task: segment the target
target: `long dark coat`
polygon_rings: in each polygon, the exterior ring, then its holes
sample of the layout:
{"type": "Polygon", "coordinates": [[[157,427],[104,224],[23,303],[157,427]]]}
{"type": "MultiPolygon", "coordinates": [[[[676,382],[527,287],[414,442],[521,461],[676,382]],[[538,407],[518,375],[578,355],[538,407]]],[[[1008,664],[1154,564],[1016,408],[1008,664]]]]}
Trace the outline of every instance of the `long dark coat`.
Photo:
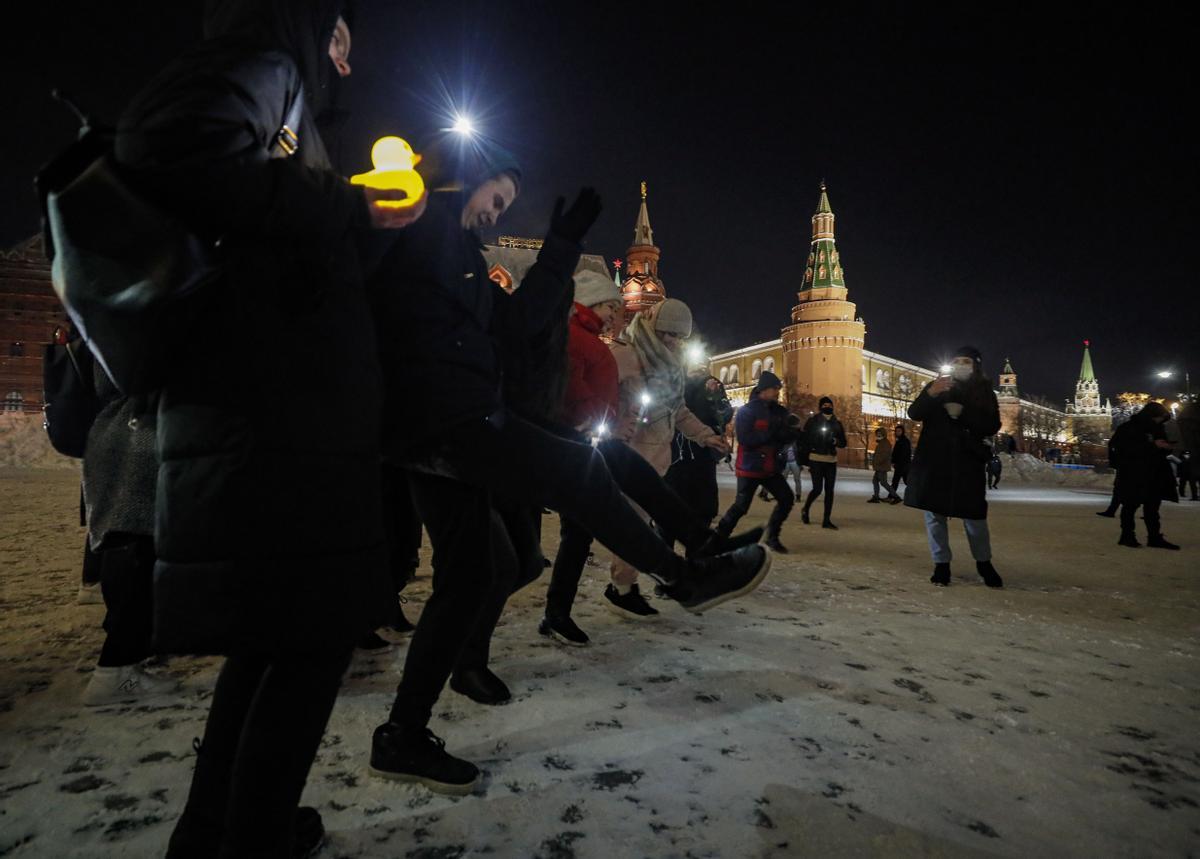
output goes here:
{"type": "Polygon", "coordinates": [[[1154,441],[1167,439],[1163,425],[1139,413],[1117,428],[1109,444],[1110,460],[1117,468],[1118,478],[1115,485],[1117,499],[1123,504],[1139,505],[1154,500],[1178,501],[1177,485],[1167,458],[1168,452],[1156,446],[1154,441]]]}
{"type": "Polygon", "coordinates": [[[362,193],[332,171],[309,109],[301,122],[299,154],[289,159],[267,157],[293,92],[303,85],[310,109],[319,102],[329,42],[341,3],[336,0],[267,3],[246,1],[210,5],[205,42],[178,58],[134,99],[120,122],[115,154],[136,186],[202,234],[220,240],[223,276],[206,291],[189,335],[178,344],[178,363],[160,397],[158,440],[160,453],[156,524],[156,643],[172,652],[311,652],[351,646],[362,633],[386,620],[391,605],[382,522],[379,458],[381,390],[374,337],[351,233],[370,224],[362,193]]]}
{"type": "Polygon", "coordinates": [[[983,440],[998,433],[1001,424],[996,397],[986,379],[976,378],[966,383],[957,383],[938,397],[929,396],[927,384],[908,410],[909,418],[924,423],[908,475],[904,502],[906,506],[964,519],[985,519],[987,514],[985,465],[992,455],[983,440]],[[947,402],[961,402],[963,409],[959,419],[952,419],[944,407],[947,402]]]}

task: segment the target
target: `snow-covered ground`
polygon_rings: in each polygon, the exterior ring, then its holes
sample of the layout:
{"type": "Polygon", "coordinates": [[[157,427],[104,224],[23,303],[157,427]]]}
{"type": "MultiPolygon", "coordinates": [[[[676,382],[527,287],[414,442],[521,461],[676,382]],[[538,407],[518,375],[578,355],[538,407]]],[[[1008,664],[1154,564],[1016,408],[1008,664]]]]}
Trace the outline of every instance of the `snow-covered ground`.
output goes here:
{"type": "MultiPolygon", "coordinates": [[[[404,647],[382,657],[356,656],[304,798],[320,809],[331,835],[320,857],[452,857],[1047,856],[1188,856],[1200,845],[1200,582],[1200,502],[1165,506],[1165,530],[1185,551],[1118,548],[1115,522],[1094,516],[1108,493],[1005,483],[991,498],[996,563],[1008,586],[997,593],[979,584],[958,527],[953,587],[933,589],[920,514],[901,506],[867,505],[868,473],[844,469],[838,477],[837,533],[789,521],[782,538],[791,549],[756,594],[697,619],[664,605],[660,622],[625,623],[600,607],[604,569],[589,568],[575,616],[595,642],[583,651],[560,648],[536,636],[544,583],[517,595],[498,633],[493,666],[516,693],[512,704],[489,710],[447,690],[433,724],[455,752],[481,763],[487,776],[477,793],[459,801],[373,779],[365,771],[370,731],[386,714],[404,647]]],[[[84,709],[77,702],[99,647],[102,608],[74,605],[82,533],[77,527],[77,475],[68,470],[0,470],[0,857],[160,856],[190,778],[192,738],[200,734],[218,661],[174,659],[163,669],[185,683],[181,695],[151,706],[84,709]]],[[[414,615],[428,592],[428,553],[409,606],[414,615]]],[[[769,508],[757,500],[746,524],[761,523],[769,508]]],[[[546,548],[552,553],[557,521],[548,518],[546,548]]]]}

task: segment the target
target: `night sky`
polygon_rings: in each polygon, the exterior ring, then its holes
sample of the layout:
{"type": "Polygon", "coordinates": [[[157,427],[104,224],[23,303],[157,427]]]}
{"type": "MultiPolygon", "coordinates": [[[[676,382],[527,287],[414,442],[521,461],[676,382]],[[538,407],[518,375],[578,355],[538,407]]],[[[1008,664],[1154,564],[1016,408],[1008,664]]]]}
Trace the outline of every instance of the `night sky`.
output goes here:
{"type": "MultiPolygon", "coordinates": [[[[632,237],[640,180],[649,182],[651,217],[667,292],[690,303],[706,343],[720,350],[774,338],[787,322],[800,285],[820,180],[828,183],[850,298],[867,321],[867,348],[931,367],[962,342],[978,345],[993,378],[1010,355],[1024,392],[1060,401],[1073,393],[1084,338],[1090,338],[1103,395],[1129,390],[1172,391],[1152,371],[1190,369],[1200,389],[1200,294],[1188,248],[1197,248],[1196,12],[1157,17],[1148,6],[1047,11],[1049,4],[955,15],[906,3],[835,12],[810,4],[722,4],[723,18],[700,4],[360,2],[343,102],[352,113],[339,147],[346,172],[364,169],[371,141],[385,132],[418,138],[457,106],[523,160],[526,188],[499,233],[543,235],[554,197],[592,183],[607,205],[586,250],[621,258],[632,237]]],[[[149,75],[198,36],[202,2],[178,0],[155,4],[41,4],[4,59],[0,245],[12,245],[38,229],[30,181],[39,162],[72,136],[74,121],[46,95],[53,85],[70,91],[98,115],[113,117],[149,75]]]]}

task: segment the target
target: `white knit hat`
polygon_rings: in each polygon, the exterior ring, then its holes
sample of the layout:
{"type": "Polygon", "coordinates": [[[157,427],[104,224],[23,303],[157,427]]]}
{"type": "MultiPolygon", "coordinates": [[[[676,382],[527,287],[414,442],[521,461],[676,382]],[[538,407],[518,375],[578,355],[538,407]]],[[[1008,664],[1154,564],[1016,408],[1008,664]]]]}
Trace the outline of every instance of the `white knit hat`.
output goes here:
{"type": "Polygon", "coordinates": [[[655,314],[654,327],[657,332],[673,333],[681,337],[690,337],[693,323],[691,311],[685,303],[677,299],[668,298],[655,308],[655,314]]]}
{"type": "Polygon", "coordinates": [[[592,270],[585,270],[575,273],[574,278],[574,301],[586,307],[592,307],[610,301],[621,302],[621,296],[618,288],[614,281],[605,275],[592,270]]]}

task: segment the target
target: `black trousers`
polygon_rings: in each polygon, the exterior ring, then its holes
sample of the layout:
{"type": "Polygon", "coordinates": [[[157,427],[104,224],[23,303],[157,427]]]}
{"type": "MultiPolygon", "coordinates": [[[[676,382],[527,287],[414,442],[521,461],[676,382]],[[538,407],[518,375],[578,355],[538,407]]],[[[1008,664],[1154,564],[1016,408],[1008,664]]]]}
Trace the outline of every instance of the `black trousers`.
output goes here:
{"type": "Polygon", "coordinates": [[[85,534],[84,545],[84,554],[82,566],[81,581],[83,585],[94,585],[100,583],[102,571],[102,558],[100,553],[91,549],[89,538],[85,534]]]}
{"type": "Polygon", "coordinates": [[[988,488],[997,488],[1000,481],[1000,474],[996,473],[988,472],[988,488]]]}
{"type": "Polygon", "coordinates": [[[907,487],[907,479],[908,465],[902,466],[894,466],[893,474],[890,486],[891,493],[895,495],[900,482],[903,481],[907,487]]]}
{"type": "Polygon", "coordinates": [[[716,473],[717,463],[709,458],[682,459],[671,465],[664,477],[665,482],[692,508],[704,523],[711,523],[719,514],[719,493],[716,473]]]}
{"type": "MultiPolygon", "coordinates": [[[[640,454],[624,442],[614,439],[607,439],[596,446],[615,481],[623,492],[651,516],[664,540],[670,546],[677,540],[687,545],[707,536],[706,525],[713,517],[697,513],[640,454]]],[[[547,614],[569,617],[592,541],[591,532],[566,515],[561,518],[560,542],[547,592],[547,614]]],[[[715,487],[715,469],[712,480],[715,487]]]]}
{"type": "Polygon", "coordinates": [[[763,478],[745,477],[737,477],[737,493],[735,499],[718,524],[717,531],[721,534],[727,536],[731,534],[738,521],[748,512],[757,489],[762,485],[776,500],[775,507],[768,520],[767,529],[768,537],[778,537],[781,528],[794,504],[794,495],[784,476],[778,474],[763,478]]]}
{"type": "Polygon", "coordinates": [[[807,513],[816,499],[824,493],[824,521],[830,521],[834,498],[834,489],[837,473],[837,463],[810,462],[809,466],[812,479],[812,487],[804,504],[804,512],[807,513]]]}
{"type": "Polygon", "coordinates": [[[1121,503],[1118,497],[1118,490],[1114,479],[1114,487],[1111,496],[1109,505],[1104,512],[1108,514],[1115,514],[1121,505],[1121,503]]]}
{"type": "Polygon", "coordinates": [[[152,655],[153,611],[153,570],[156,561],[153,537],[144,535],[119,535],[107,538],[111,545],[99,551],[101,592],[107,609],[103,625],[106,635],[98,661],[99,666],[109,667],[132,665],[152,655]]]}
{"type": "Polygon", "coordinates": [[[1146,500],[1140,503],[1130,502],[1123,502],[1121,506],[1120,515],[1121,528],[1123,533],[1131,534],[1135,532],[1135,515],[1139,505],[1142,509],[1147,531],[1150,537],[1158,536],[1161,532],[1160,513],[1161,499],[1155,498],[1146,500]]]}
{"type": "Polygon", "coordinates": [[[1200,478],[1194,477],[1180,477],[1178,483],[1178,493],[1181,499],[1187,495],[1185,491],[1190,485],[1191,499],[1196,500],[1198,496],[1198,487],[1200,487],[1200,478]]]}
{"type": "MultiPolygon", "coordinates": [[[[403,468],[385,463],[382,467],[384,527],[389,553],[389,568],[395,589],[398,595],[412,579],[419,564],[419,554],[422,538],[422,524],[412,500],[407,473],[403,468]]],[[[396,607],[397,616],[394,622],[398,621],[399,609],[398,603],[396,607]]]]}
{"type": "Polygon", "coordinates": [[[347,652],[303,655],[240,654],[228,656],[217,680],[186,806],[169,843],[167,857],[272,857],[291,859],[296,810],[351,654],[347,652]]]}

